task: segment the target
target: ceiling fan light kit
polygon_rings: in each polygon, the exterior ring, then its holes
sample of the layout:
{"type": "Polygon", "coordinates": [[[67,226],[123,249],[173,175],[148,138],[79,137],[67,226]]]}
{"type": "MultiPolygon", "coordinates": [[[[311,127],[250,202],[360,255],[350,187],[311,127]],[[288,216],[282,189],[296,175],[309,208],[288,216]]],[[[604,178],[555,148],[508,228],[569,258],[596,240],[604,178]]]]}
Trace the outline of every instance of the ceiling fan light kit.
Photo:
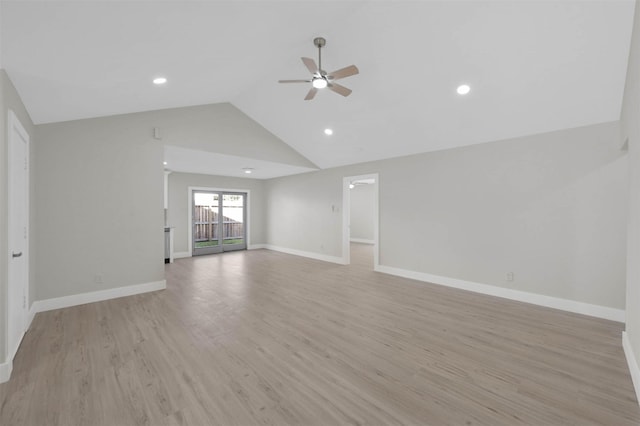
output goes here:
{"type": "Polygon", "coordinates": [[[359,73],[358,68],[354,65],[349,66],[329,73],[322,69],[321,54],[321,50],[326,44],[326,40],[320,36],[313,39],[314,46],[318,47],[318,66],[313,59],[305,57],[300,58],[312,75],[311,79],[307,80],[279,80],[279,83],[311,83],[312,86],[304,99],[309,100],[314,98],[318,90],[326,88],[345,97],[350,95],[353,91],[335,82],[336,80],[348,77],[359,73]]]}
{"type": "Polygon", "coordinates": [[[314,77],[312,82],[312,86],[317,89],[322,89],[327,87],[328,83],[324,78],[316,77],[314,77]]]}

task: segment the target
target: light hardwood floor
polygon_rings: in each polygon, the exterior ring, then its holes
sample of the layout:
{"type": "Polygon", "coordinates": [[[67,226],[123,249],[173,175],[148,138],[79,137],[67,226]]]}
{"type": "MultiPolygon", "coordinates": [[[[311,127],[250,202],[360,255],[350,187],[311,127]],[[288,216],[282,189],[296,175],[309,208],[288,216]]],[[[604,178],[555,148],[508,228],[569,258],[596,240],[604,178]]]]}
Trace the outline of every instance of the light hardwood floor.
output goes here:
{"type": "Polygon", "coordinates": [[[38,314],[15,360],[12,380],[0,386],[0,425],[340,425],[344,424],[485,425],[639,425],[640,413],[621,346],[621,324],[389,276],[372,272],[370,246],[355,244],[352,248],[352,266],[341,266],[264,250],[182,259],[166,266],[168,290],[38,314]]]}

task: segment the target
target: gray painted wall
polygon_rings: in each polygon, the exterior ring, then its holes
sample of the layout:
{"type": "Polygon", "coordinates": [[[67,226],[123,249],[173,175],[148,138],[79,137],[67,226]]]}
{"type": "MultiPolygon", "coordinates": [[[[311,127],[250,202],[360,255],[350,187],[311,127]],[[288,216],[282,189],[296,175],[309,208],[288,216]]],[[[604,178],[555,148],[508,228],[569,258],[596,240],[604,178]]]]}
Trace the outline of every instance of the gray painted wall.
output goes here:
{"type": "MultiPolygon", "coordinates": [[[[374,186],[369,184],[357,185],[350,191],[350,237],[356,239],[373,241],[374,237],[374,206],[375,208],[374,186]]],[[[402,218],[398,218],[400,225],[402,222],[402,218]]]]}
{"type": "Polygon", "coordinates": [[[597,125],[437,152],[331,169],[266,181],[267,242],[275,246],[333,256],[341,258],[342,194],[342,177],[379,172],[380,246],[380,264],[393,267],[622,309],[625,305],[626,186],[627,160],[619,148],[620,131],[618,122],[597,125]],[[402,218],[411,235],[396,232],[396,220],[402,218]],[[506,282],[506,272],[514,272],[516,281],[506,282]]]}
{"type": "Polygon", "coordinates": [[[36,126],[35,169],[35,183],[38,208],[35,212],[36,233],[35,246],[37,261],[35,271],[36,299],[41,300],[125,286],[155,282],[164,280],[163,231],[164,220],[163,207],[163,146],[151,137],[149,126],[117,116],[36,126]],[[102,275],[102,283],[96,282],[95,275],[102,275]]]}
{"type": "Polygon", "coordinates": [[[192,252],[187,242],[190,230],[188,226],[188,187],[204,187],[221,189],[246,190],[250,191],[249,198],[249,243],[252,245],[265,243],[264,230],[264,182],[256,179],[238,178],[197,174],[179,173],[173,173],[169,174],[169,193],[168,224],[174,227],[174,252],[192,252]]]}
{"type": "Polygon", "coordinates": [[[342,176],[356,175],[361,173],[343,173],[341,169],[329,169],[318,172],[313,172],[287,177],[268,180],[265,182],[266,230],[267,243],[274,246],[331,256],[341,256],[342,210],[342,176]]]}
{"type": "Polygon", "coordinates": [[[640,365],[640,2],[636,1],[635,15],[630,56],[628,66],[627,77],[621,119],[621,142],[628,138],[629,173],[628,228],[627,261],[626,316],[626,329],[630,343],[636,356],[636,360],[640,365]]]}
{"type": "MultiPolygon", "coordinates": [[[[0,208],[0,363],[4,363],[6,356],[7,304],[8,276],[8,221],[8,136],[7,127],[8,109],[13,110],[30,137],[31,160],[33,165],[34,129],[33,124],[15,88],[4,70],[0,68],[0,208]]],[[[35,254],[33,248],[33,238],[35,231],[35,225],[33,221],[33,212],[30,216],[30,298],[29,305],[33,302],[35,293],[33,276],[34,270],[35,254]]],[[[31,213],[35,210],[33,167],[30,168],[31,213]]]]}

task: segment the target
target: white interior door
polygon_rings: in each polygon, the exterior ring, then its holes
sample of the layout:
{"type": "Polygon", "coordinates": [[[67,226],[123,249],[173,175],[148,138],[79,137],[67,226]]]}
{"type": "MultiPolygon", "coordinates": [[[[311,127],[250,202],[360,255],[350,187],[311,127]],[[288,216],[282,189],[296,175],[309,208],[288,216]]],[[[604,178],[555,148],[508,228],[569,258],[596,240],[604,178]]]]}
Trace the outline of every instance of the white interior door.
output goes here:
{"type": "Polygon", "coordinates": [[[8,218],[9,232],[8,289],[8,324],[8,331],[7,360],[12,360],[17,351],[25,332],[27,315],[28,283],[28,154],[29,137],[13,112],[9,111],[8,123],[9,127],[9,163],[8,168],[9,176],[9,214],[8,218]]]}

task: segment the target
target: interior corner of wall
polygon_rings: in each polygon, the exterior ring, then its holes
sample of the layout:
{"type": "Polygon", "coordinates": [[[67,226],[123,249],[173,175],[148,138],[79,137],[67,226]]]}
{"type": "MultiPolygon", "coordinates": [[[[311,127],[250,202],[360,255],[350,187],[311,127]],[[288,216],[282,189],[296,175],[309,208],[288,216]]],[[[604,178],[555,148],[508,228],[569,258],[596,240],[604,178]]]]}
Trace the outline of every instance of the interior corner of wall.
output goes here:
{"type": "Polygon", "coordinates": [[[637,400],[640,399],[640,369],[638,365],[638,360],[637,355],[634,351],[627,332],[623,330],[622,335],[622,343],[624,352],[628,365],[637,400]]]}
{"type": "Polygon", "coordinates": [[[627,153],[629,148],[629,139],[630,138],[626,137],[623,142],[620,149],[623,153],[627,153]]]}

